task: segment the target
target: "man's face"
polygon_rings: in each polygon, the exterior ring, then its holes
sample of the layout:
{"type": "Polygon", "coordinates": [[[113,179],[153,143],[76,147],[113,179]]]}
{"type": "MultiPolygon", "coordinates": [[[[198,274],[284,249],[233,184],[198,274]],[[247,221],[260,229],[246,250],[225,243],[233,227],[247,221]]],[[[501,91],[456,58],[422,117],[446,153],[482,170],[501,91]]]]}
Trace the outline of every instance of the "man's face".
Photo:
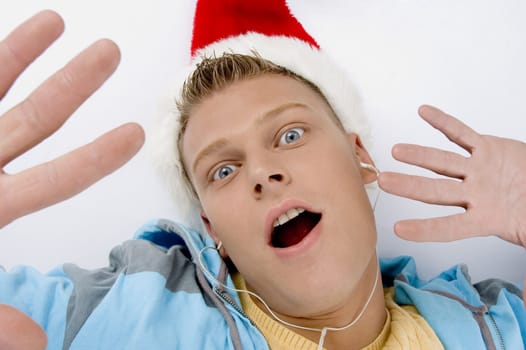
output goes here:
{"type": "Polygon", "coordinates": [[[355,134],[346,134],[337,126],[325,101],[308,86],[292,78],[276,75],[264,75],[259,77],[237,82],[207,98],[192,111],[182,144],[184,161],[203,208],[202,216],[212,238],[223,242],[226,252],[247,282],[248,287],[259,294],[273,308],[281,313],[296,316],[309,316],[320,315],[344,304],[356,290],[368,264],[375,256],[376,233],[371,208],[364,190],[364,178],[371,182],[371,172],[360,170],[358,161],[372,162],[355,134]]]}

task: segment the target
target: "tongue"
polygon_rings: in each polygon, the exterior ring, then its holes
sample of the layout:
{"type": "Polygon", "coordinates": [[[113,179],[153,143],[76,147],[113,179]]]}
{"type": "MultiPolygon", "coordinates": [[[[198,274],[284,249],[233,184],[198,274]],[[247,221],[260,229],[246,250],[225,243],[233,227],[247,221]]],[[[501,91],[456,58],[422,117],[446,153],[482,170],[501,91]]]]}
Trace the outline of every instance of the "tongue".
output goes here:
{"type": "Polygon", "coordinates": [[[286,223],[275,228],[272,237],[272,246],[279,248],[284,248],[289,247],[298,243],[307,235],[318,222],[316,215],[311,215],[310,213],[304,212],[286,223]]]}

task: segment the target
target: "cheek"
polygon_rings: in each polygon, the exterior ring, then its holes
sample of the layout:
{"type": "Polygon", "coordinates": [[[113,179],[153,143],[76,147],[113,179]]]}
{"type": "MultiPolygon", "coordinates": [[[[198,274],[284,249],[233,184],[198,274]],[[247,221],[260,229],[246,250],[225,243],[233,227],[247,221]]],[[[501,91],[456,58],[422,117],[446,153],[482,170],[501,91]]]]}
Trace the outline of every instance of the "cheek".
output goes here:
{"type": "Polygon", "coordinates": [[[250,199],[247,198],[246,191],[242,192],[232,189],[220,194],[217,193],[213,196],[213,200],[207,198],[202,201],[203,207],[206,213],[216,237],[221,240],[227,254],[235,266],[245,277],[254,275],[260,276],[262,267],[268,266],[270,257],[266,254],[264,236],[261,232],[260,228],[262,224],[261,215],[250,199]]]}
{"type": "Polygon", "coordinates": [[[223,233],[228,222],[228,218],[225,214],[232,210],[229,204],[227,204],[233,200],[226,201],[216,197],[214,200],[202,201],[202,205],[210,224],[212,230],[218,235],[221,240],[223,240],[223,233]]]}
{"type": "Polygon", "coordinates": [[[332,211],[334,211],[334,217],[337,218],[335,224],[344,228],[348,231],[350,227],[355,234],[364,235],[371,238],[371,242],[375,243],[375,230],[374,217],[370,204],[352,148],[337,144],[334,146],[329,145],[322,151],[326,153],[326,157],[320,157],[319,168],[324,169],[322,178],[323,184],[321,193],[325,198],[333,203],[332,211]]]}
{"type": "Polygon", "coordinates": [[[246,199],[241,198],[238,191],[232,186],[232,188],[216,191],[212,195],[207,194],[201,200],[202,206],[210,223],[211,228],[214,232],[218,239],[220,239],[226,247],[230,246],[229,242],[243,240],[242,232],[246,231],[248,225],[250,221],[249,215],[251,211],[247,208],[249,204],[241,205],[241,203],[247,203],[246,199]]]}
{"type": "Polygon", "coordinates": [[[355,157],[350,146],[341,142],[336,142],[328,144],[324,144],[309,149],[305,158],[307,161],[300,164],[304,167],[302,175],[318,178],[323,184],[323,190],[341,190],[342,186],[349,189],[353,188],[357,190],[363,187],[361,177],[355,163],[355,157]]]}

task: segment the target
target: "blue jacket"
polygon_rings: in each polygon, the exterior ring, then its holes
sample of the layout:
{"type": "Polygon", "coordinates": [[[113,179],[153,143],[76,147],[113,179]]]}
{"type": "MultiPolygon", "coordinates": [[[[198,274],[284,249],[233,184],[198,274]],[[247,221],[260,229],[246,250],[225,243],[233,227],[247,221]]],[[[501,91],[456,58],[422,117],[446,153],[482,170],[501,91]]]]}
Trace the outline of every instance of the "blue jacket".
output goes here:
{"type": "MultiPolygon", "coordinates": [[[[197,267],[198,254],[204,247],[213,245],[212,240],[202,238],[199,234],[167,220],[161,220],[143,226],[134,239],[112,249],[108,266],[100,269],[86,270],[68,263],[43,275],[29,267],[18,267],[9,272],[0,271],[0,303],[10,304],[26,313],[44,328],[48,336],[48,349],[268,349],[265,338],[240,309],[238,295],[222,290],[197,267]]],[[[522,304],[521,292],[518,286],[497,280],[489,280],[472,285],[464,266],[456,266],[428,281],[419,280],[414,262],[410,257],[382,260],[382,273],[385,287],[395,285],[395,300],[400,304],[414,304],[435,331],[447,349],[524,349],[526,336],[526,312],[522,304]]],[[[216,250],[208,249],[201,253],[205,266],[215,276],[222,275],[225,284],[234,287],[216,250]]]]}

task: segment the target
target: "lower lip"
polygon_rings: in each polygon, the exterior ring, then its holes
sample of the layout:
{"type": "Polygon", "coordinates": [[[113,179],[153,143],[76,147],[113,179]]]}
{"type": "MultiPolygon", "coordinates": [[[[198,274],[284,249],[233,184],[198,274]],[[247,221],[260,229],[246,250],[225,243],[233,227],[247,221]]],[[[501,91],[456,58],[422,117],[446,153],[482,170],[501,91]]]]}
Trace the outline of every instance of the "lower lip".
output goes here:
{"type": "Polygon", "coordinates": [[[283,248],[274,248],[278,256],[282,258],[290,258],[298,256],[303,254],[310,250],[311,246],[312,248],[318,240],[321,233],[321,224],[323,216],[317,224],[313,228],[301,241],[294,245],[289,247],[283,248]]]}

